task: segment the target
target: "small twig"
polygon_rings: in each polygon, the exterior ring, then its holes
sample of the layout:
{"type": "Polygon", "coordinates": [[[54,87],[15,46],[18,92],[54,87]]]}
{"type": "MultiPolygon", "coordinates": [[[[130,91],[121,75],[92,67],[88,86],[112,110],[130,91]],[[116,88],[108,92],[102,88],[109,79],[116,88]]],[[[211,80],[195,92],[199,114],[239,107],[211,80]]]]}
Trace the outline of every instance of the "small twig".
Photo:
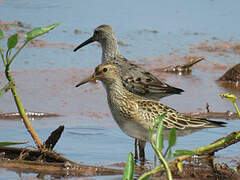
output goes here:
{"type": "Polygon", "coordinates": [[[231,119],[236,119],[238,118],[238,114],[234,112],[228,111],[224,112],[205,112],[207,113],[203,112],[196,112],[184,113],[185,115],[190,116],[194,116],[208,118],[224,119],[228,120],[231,119]]]}
{"type": "Polygon", "coordinates": [[[195,64],[205,59],[204,57],[199,57],[201,58],[198,58],[187,63],[182,65],[170,66],[160,69],[160,71],[166,72],[179,73],[181,75],[183,74],[181,73],[188,74],[191,72],[191,67],[195,64]]]}
{"type": "Polygon", "coordinates": [[[135,139],[135,145],[134,143],[135,147],[135,157],[134,155],[135,161],[138,160],[138,139],[135,139]]]}
{"type": "Polygon", "coordinates": [[[207,102],[206,105],[206,109],[208,114],[210,111],[210,106],[207,102]]]}
{"type": "Polygon", "coordinates": [[[181,66],[184,68],[189,68],[195,64],[205,59],[204,57],[200,57],[196,59],[191,61],[190,62],[183,65],[181,66]]]}

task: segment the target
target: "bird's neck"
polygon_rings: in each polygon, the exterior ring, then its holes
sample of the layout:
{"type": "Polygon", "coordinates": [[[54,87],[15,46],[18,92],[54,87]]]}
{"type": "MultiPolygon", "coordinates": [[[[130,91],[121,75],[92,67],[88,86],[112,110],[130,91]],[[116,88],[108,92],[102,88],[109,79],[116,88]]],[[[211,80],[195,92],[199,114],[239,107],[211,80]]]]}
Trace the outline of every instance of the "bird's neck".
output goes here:
{"type": "Polygon", "coordinates": [[[119,56],[120,56],[120,51],[119,53],[117,41],[115,37],[111,37],[113,38],[108,38],[103,42],[105,43],[101,43],[102,49],[102,62],[108,61],[113,59],[119,56]]]}
{"type": "MultiPolygon", "coordinates": [[[[105,86],[106,88],[108,98],[108,102],[109,100],[114,101],[115,99],[119,99],[118,100],[120,99],[123,100],[127,97],[129,92],[126,90],[121,81],[121,79],[116,80],[118,81],[112,82],[112,83],[105,86]]],[[[110,102],[113,103],[115,102],[110,102]]]]}

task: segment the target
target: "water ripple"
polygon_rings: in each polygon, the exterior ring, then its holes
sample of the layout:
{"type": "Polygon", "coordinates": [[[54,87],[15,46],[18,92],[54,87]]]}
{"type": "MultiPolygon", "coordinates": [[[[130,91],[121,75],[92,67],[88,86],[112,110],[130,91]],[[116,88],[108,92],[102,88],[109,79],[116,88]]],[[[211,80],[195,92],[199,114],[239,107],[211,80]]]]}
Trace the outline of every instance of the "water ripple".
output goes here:
{"type": "Polygon", "coordinates": [[[104,128],[92,127],[76,127],[72,128],[67,128],[67,133],[71,135],[87,136],[92,135],[103,135],[104,133],[104,128]]]}

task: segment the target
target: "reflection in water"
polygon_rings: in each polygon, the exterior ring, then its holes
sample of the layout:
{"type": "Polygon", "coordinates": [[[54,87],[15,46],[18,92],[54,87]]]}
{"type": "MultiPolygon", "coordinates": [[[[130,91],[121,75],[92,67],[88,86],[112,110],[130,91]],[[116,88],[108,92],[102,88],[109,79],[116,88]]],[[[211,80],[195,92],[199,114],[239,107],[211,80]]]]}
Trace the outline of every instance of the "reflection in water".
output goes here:
{"type": "Polygon", "coordinates": [[[68,134],[73,135],[84,136],[88,136],[95,135],[93,136],[102,135],[103,137],[105,129],[104,128],[88,127],[74,127],[76,128],[72,127],[74,128],[68,128],[66,129],[68,134]]]}

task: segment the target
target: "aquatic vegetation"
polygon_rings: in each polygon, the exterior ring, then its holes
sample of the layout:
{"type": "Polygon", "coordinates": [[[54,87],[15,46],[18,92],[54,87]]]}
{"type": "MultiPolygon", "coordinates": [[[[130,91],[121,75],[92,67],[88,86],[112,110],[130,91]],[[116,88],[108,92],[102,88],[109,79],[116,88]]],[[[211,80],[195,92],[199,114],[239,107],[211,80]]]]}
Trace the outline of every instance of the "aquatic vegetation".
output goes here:
{"type": "MultiPolygon", "coordinates": [[[[164,114],[158,118],[153,122],[153,126],[159,125],[158,126],[158,128],[156,137],[156,141],[155,143],[152,137],[153,131],[153,129],[150,129],[150,137],[151,141],[150,142],[157,156],[161,162],[161,164],[150,171],[145,173],[141,176],[140,175],[139,180],[144,180],[149,179],[149,177],[162,171],[165,170],[167,175],[168,180],[173,178],[172,177],[171,168],[177,168],[178,172],[182,172],[183,171],[183,167],[182,163],[185,159],[186,160],[194,155],[208,155],[213,156],[215,152],[216,152],[240,141],[240,131],[230,133],[230,134],[225,137],[223,137],[208,145],[197,148],[193,150],[176,150],[172,153],[171,149],[176,143],[177,138],[176,134],[176,130],[173,128],[169,131],[168,142],[168,146],[163,156],[162,149],[164,148],[163,144],[164,138],[162,118],[164,118],[165,114],[164,114]],[[172,161],[168,163],[172,155],[176,158],[172,160],[172,161]],[[168,157],[166,158],[167,153],[168,157]]],[[[126,171],[126,169],[133,169],[133,167],[134,160],[128,157],[128,161],[126,164],[124,177],[132,177],[132,179],[128,179],[128,180],[132,180],[134,178],[131,176],[125,174],[128,172],[133,174],[133,170],[131,171],[126,171]]],[[[215,163],[213,159],[212,162],[212,167],[215,167],[215,163]]],[[[226,96],[229,97],[229,98],[234,96],[226,96]]]]}
{"type": "Polygon", "coordinates": [[[10,146],[13,145],[25,144],[28,142],[0,142],[0,147],[10,146]]]}
{"type": "MultiPolygon", "coordinates": [[[[150,140],[150,142],[158,158],[161,162],[165,169],[167,173],[167,178],[170,180],[172,179],[172,175],[170,170],[166,158],[165,160],[167,153],[168,155],[168,159],[170,159],[172,152],[171,154],[171,149],[176,143],[176,129],[174,128],[171,129],[169,133],[168,140],[168,146],[164,154],[163,155],[162,150],[164,147],[164,135],[163,131],[164,131],[163,127],[163,123],[162,119],[164,118],[166,114],[162,114],[160,117],[156,118],[154,122],[153,121],[153,126],[154,127],[150,128],[149,134],[151,142],[150,140]],[[156,139],[154,142],[153,135],[153,128],[155,127],[158,126],[157,132],[156,135],[156,139]]],[[[132,154],[131,152],[128,156],[127,162],[125,168],[123,179],[126,180],[131,180],[133,179],[134,167],[134,159],[132,154]]],[[[155,173],[155,171],[159,169],[159,166],[154,169],[153,170],[142,175],[139,179],[140,180],[148,179],[151,175],[155,173]]]]}
{"type": "MultiPolygon", "coordinates": [[[[171,156],[171,149],[176,143],[176,129],[174,128],[171,129],[169,133],[168,140],[168,146],[164,154],[163,155],[162,150],[164,147],[164,132],[163,123],[162,119],[164,118],[166,114],[163,114],[159,117],[154,120],[153,125],[154,128],[157,124],[158,126],[158,128],[156,138],[156,144],[154,141],[152,136],[153,132],[153,128],[150,129],[150,134],[151,144],[158,158],[162,164],[162,165],[166,171],[167,177],[168,180],[171,180],[172,178],[172,174],[167,162],[166,158],[165,160],[167,154],[169,154],[168,156],[169,160],[171,156]]],[[[153,171],[159,168],[159,166],[157,167],[151,171],[144,174],[138,179],[142,180],[147,178],[156,172],[153,171]]]]}
{"type": "MultiPolygon", "coordinates": [[[[23,121],[28,131],[31,135],[34,140],[35,143],[39,149],[41,149],[43,145],[38,135],[35,130],[34,130],[26,113],[20,98],[17,92],[17,90],[15,86],[15,82],[10,72],[10,67],[13,61],[16,57],[29,42],[35,38],[44,34],[48,32],[53,29],[61,23],[56,23],[58,24],[54,24],[44,27],[42,27],[36,28],[26,34],[24,43],[23,43],[17,51],[16,48],[17,43],[18,45],[18,34],[14,34],[9,37],[7,43],[7,50],[5,54],[2,45],[0,45],[0,52],[4,67],[5,67],[5,75],[9,82],[8,83],[5,87],[1,89],[0,94],[1,95],[9,89],[11,89],[12,94],[13,96],[18,110],[23,119],[23,121]],[[12,56],[13,50],[16,50],[15,52],[12,56]]],[[[2,30],[0,28],[0,40],[4,38],[4,34],[2,30]]]]}
{"type": "Polygon", "coordinates": [[[132,153],[130,152],[128,156],[124,172],[123,179],[124,180],[133,180],[134,176],[134,158],[132,153]]]}
{"type": "Polygon", "coordinates": [[[219,95],[223,98],[229,99],[228,100],[232,101],[233,104],[238,114],[238,115],[240,119],[240,112],[236,103],[237,97],[233,94],[227,93],[225,94],[221,94],[219,95]]]}

